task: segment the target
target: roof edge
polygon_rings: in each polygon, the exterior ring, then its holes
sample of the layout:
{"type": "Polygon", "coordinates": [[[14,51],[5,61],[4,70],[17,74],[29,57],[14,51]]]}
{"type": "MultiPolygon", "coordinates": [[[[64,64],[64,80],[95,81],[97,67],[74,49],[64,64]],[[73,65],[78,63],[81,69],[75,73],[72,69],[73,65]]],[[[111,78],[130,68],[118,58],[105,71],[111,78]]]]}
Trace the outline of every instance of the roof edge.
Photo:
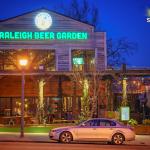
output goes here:
{"type": "Polygon", "coordinates": [[[94,29],[96,28],[92,25],[81,21],[80,21],[73,18],[64,14],[51,10],[45,7],[40,7],[42,8],[37,8],[37,9],[22,13],[22,14],[11,17],[5,19],[1,19],[0,22],[8,21],[8,20],[16,18],[22,16],[35,12],[40,10],[44,10],[49,11],[58,15],[61,15],[65,17],[69,18],[73,20],[84,24],[90,26],[94,29]]]}

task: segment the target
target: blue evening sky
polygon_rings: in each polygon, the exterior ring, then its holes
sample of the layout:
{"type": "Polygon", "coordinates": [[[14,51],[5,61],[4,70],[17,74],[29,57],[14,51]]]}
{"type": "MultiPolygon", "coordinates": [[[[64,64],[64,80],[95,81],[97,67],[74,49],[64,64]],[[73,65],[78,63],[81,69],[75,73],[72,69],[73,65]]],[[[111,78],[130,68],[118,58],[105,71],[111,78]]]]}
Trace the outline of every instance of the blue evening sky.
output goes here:
{"type": "MultiPolygon", "coordinates": [[[[130,66],[145,67],[150,67],[150,23],[146,23],[146,11],[149,6],[150,9],[150,0],[87,0],[93,5],[95,4],[98,8],[100,13],[99,20],[99,26],[102,30],[107,32],[107,37],[118,38],[122,37],[126,37],[131,41],[136,42],[138,45],[138,50],[136,50],[134,54],[130,56],[126,56],[127,61],[130,66]]],[[[0,19],[3,19],[19,15],[23,13],[37,9],[43,7],[45,7],[51,10],[54,10],[58,12],[62,12],[61,7],[61,2],[63,1],[66,6],[70,0],[1,0],[0,1],[0,19]]]]}

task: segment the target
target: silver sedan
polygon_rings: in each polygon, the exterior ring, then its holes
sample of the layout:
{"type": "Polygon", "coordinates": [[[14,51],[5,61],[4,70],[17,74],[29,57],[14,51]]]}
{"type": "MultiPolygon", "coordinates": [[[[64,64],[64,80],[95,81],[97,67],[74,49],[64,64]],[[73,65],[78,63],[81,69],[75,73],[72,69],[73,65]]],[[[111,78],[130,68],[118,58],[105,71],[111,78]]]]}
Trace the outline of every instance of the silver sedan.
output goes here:
{"type": "Polygon", "coordinates": [[[103,118],[94,118],[96,119],[91,119],[87,120],[76,126],[62,127],[56,128],[51,130],[49,134],[50,139],[58,141],[64,143],[69,143],[72,141],[105,141],[109,143],[114,144],[120,145],[121,144],[125,141],[128,141],[135,140],[135,134],[132,127],[124,125],[119,122],[115,120],[103,118]]]}

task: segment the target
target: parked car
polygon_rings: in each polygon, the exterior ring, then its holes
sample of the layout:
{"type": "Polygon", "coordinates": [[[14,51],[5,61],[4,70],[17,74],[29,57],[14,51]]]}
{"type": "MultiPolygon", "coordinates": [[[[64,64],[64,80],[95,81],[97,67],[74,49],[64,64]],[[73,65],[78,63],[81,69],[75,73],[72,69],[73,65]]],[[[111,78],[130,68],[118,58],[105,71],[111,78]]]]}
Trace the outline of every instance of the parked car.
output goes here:
{"type": "Polygon", "coordinates": [[[65,143],[69,143],[72,141],[105,141],[109,143],[120,145],[121,144],[125,141],[128,141],[135,140],[135,134],[133,130],[130,126],[124,125],[119,122],[115,120],[103,118],[96,118],[94,119],[90,119],[81,123],[80,124],[76,126],[62,127],[52,129],[49,133],[49,135],[50,139],[55,140],[59,142],[65,143]]]}

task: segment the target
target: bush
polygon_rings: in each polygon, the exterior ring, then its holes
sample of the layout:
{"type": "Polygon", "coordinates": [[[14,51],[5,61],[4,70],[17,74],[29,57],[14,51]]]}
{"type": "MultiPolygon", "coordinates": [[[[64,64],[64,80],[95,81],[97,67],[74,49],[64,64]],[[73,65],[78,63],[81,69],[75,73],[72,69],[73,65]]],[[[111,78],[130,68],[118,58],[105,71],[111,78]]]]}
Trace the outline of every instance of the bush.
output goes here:
{"type": "Polygon", "coordinates": [[[129,125],[134,126],[138,124],[138,122],[134,119],[130,119],[128,122],[129,125]]]}
{"type": "Polygon", "coordinates": [[[143,124],[146,125],[150,125],[150,119],[145,119],[144,121],[143,119],[143,124]]]}

